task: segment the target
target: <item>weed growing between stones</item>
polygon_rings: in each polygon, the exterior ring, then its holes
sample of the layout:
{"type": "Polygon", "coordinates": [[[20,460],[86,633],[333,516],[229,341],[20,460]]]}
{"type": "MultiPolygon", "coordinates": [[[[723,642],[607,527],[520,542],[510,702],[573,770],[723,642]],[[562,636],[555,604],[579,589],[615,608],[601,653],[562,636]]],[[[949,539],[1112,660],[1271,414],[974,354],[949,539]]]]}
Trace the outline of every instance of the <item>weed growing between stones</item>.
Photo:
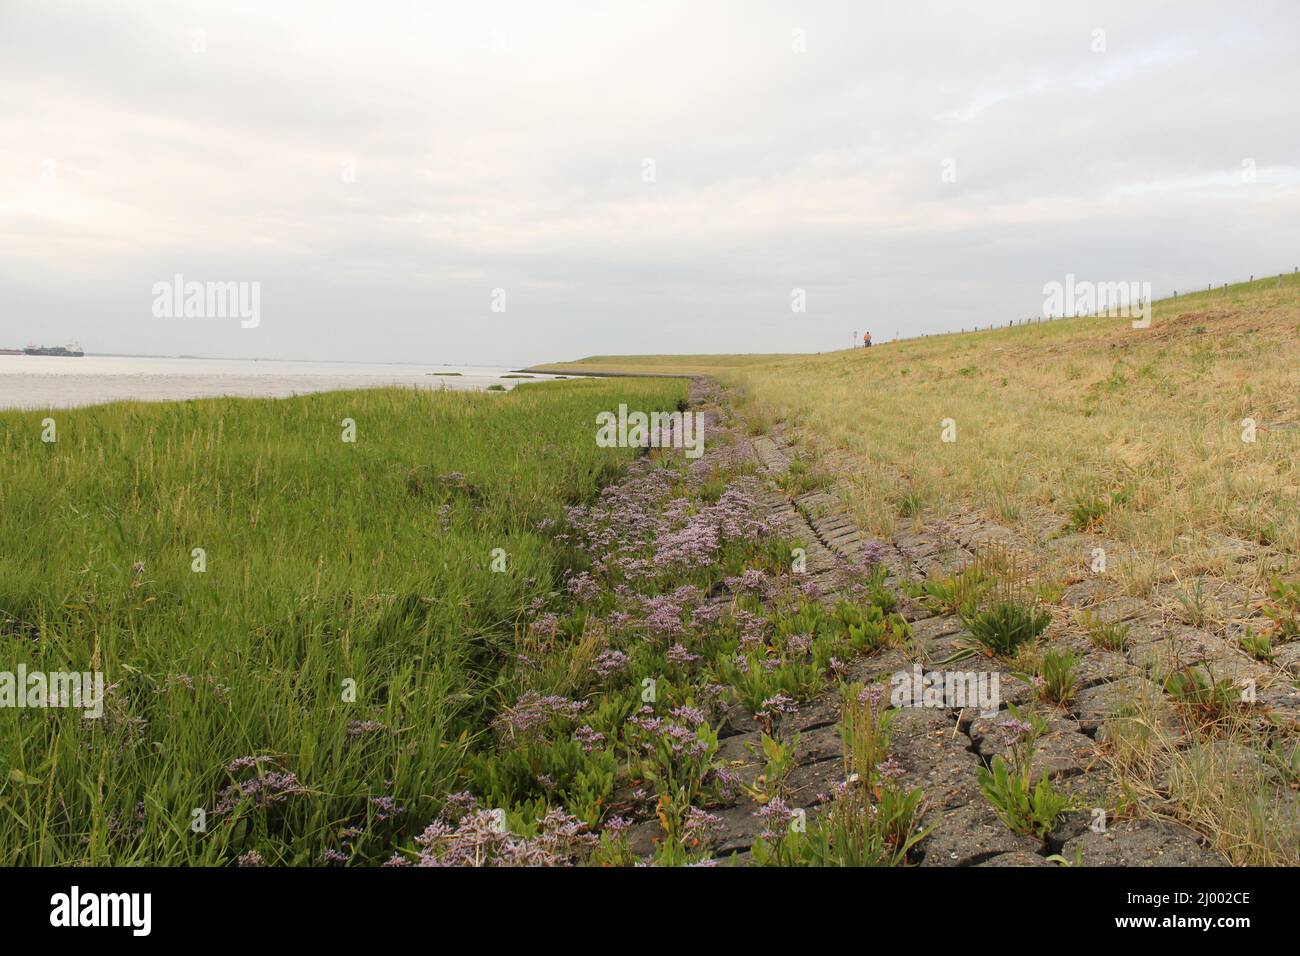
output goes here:
{"type": "Polygon", "coordinates": [[[1020,569],[1015,554],[1004,549],[990,549],[976,565],[976,580],[988,582],[991,576],[990,592],[980,604],[968,597],[956,609],[971,636],[972,650],[979,649],[1006,658],[1014,657],[1022,648],[1035,640],[1051,622],[1051,614],[1039,607],[1037,599],[1021,579],[1020,569]]]}
{"type": "Polygon", "coordinates": [[[1270,583],[1268,598],[1262,606],[1261,610],[1273,623],[1276,635],[1280,641],[1300,640],[1300,580],[1286,582],[1281,577],[1275,577],[1270,583]]]}
{"type": "Polygon", "coordinates": [[[1269,635],[1265,634],[1257,634],[1248,630],[1240,639],[1241,647],[1253,658],[1262,662],[1272,662],[1275,655],[1269,635]]]}
{"type": "Polygon", "coordinates": [[[927,603],[933,610],[946,613],[974,614],[984,594],[991,585],[984,569],[977,560],[957,574],[936,580],[926,580],[922,586],[922,591],[927,599],[927,603]]]}
{"type": "Polygon", "coordinates": [[[1093,645],[1103,650],[1118,652],[1123,650],[1126,646],[1131,629],[1131,625],[1120,622],[1109,622],[1097,620],[1091,613],[1085,611],[1080,614],[1079,620],[1093,645]]]}
{"type": "Polygon", "coordinates": [[[777,485],[791,498],[797,498],[807,493],[825,488],[831,483],[830,475],[808,464],[803,458],[795,457],[790,460],[788,471],[778,479],[777,485]]]}
{"type": "Polygon", "coordinates": [[[998,597],[982,610],[963,615],[962,619],[975,641],[984,649],[998,656],[1013,657],[1024,644],[1031,642],[1050,624],[1051,618],[1048,612],[1039,608],[1034,604],[1006,598],[998,597]]]}
{"type": "Polygon", "coordinates": [[[884,684],[857,684],[842,686],[842,732],[846,780],[834,786],[832,801],[811,822],[792,813],[780,799],[769,801],[762,811],[767,826],[751,851],[756,864],[766,866],[905,866],[909,853],[930,831],[916,828],[922,797],[921,788],[905,790],[896,783],[902,768],[889,757],[890,727],[896,712],[890,709],[884,684]]]}
{"type": "Polygon", "coordinates": [[[1056,705],[1064,705],[1070,701],[1074,694],[1078,681],[1076,669],[1081,661],[1080,657],[1071,651],[1054,650],[1046,651],[1039,663],[1036,673],[1015,675],[1034,686],[1040,699],[1056,705]]]}
{"type": "Polygon", "coordinates": [[[1186,666],[1173,671],[1165,678],[1164,688],[1171,698],[1183,711],[1190,724],[1204,731],[1241,707],[1241,692],[1228,677],[1216,679],[1199,667],[1186,666]]]}
{"type": "Polygon", "coordinates": [[[756,803],[767,804],[784,796],[784,781],[795,765],[795,753],[801,736],[796,732],[788,742],[783,742],[772,736],[769,729],[761,734],[759,749],[749,745],[752,754],[763,759],[764,769],[753,785],[744,785],[744,790],[756,803]]]}
{"type": "Polygon", "coordinates": [[[1025,720],[1013,705],[1009,708],[1012,716],[999,722],[997,732],[1012,754],[1010,762],[1000,755],[994,756],[990,769],[980,768],[978,775],[980,789],[1003,823],[1011,830],[1041,838],[1051,831],[1063,815],[1078,808],[1075,799],[1055,791],[1048,778],[1046,769],[1035,783],[1031,778],[1031,763],[1035,740],[1046,728],[1041,719],[1031,714],[1025,720]]]}

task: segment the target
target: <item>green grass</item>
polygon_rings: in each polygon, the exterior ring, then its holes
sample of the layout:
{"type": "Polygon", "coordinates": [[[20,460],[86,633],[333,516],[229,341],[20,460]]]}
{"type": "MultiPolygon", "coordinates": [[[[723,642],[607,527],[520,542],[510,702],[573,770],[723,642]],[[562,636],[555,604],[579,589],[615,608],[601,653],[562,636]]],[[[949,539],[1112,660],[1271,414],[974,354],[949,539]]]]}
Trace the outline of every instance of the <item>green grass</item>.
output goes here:
{"type": "Polygon", "coordinates": [[[216,864],[256,847],[268,863],[316,863],[344,825],[363,820],[372,833],[394,825],[371,799],[394,796],[421,828],[449,791],[463,788],[462,770],[500,702],[494,688],[524,606],[553,592],[564,558],[536,524],[586,499],[618,474],[633,452],[595,447],[595,414],[623,403],[648,410],[672,408],[685,391],[684,382],[640,380],[527,384],[506,395],[400,390],[331,393],[287,400],[209,400],[161,404],[115,404],[73,411],[0,413],[0,670],[103,670],[112,689],[103,720],[85,720],[74,710],[0,708],[0,864],[216,864]],[[229,825],[213,825],[213,808],[231,759],[265,754],[296,774],[307,794],[229,825]],[[389,730],[348,738],[354,721],[377,721],[389,730]],[[58,442],[41,442],[41,418],[56,418],[58,442]],[[507,574],[490,571],[495,548],[507,552],[507,574]],[[196,807],[207,811],[207,832],[191,832],[196,807]],[[340,440],[345,417],[356,422],[356,443],[340,440]],[[206,551],[206,572],[191,571],[195,547],[206,551]],[[343,700],[348,678],[356,682],[355,702],[343,700]]]}

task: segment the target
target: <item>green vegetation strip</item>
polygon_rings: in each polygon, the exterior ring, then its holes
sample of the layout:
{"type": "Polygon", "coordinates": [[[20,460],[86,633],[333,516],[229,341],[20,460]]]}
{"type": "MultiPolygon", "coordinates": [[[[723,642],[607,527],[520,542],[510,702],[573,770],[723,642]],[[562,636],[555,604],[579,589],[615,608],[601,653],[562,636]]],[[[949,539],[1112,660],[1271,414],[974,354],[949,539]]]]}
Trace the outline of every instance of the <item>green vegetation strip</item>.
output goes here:
{"type": "Polygon", "coordinates": [[[65,412],[3,413],[0,421],[0,671],[104,671],[109,687],[101,720],[67,708],[0,707],[0,864],[212,864],[253,846],[268,863],[315,863],[360,825],[378,847],[408,821],[425,821],[462,782],[461,772],[501,702],[497,691],[507,642],[528,605],[549,599],[558,586],[562,557],[552,539],[536,530],[619,475],[634,451],[594,446],[595,414],[624,402],[637,409],[671,409],[685,392],[681,381],[626,380],[522,386],[506,396],[402,390],[340,392],[286,400],[209,400],[162,404],[116,404],[65,412]],[[257,774],[241,779],[226,768],[241,757],[257,774]],[[494,549],[503,549],[509,573],[492,572],[494,549]],[[46,417],[54,418],[56,442],[41,441],[46,417]],[[346,418],[355,423],[355,442],[344,441],[346,418]],[[240,806],[219,820],[222,801],[240,806]]]}

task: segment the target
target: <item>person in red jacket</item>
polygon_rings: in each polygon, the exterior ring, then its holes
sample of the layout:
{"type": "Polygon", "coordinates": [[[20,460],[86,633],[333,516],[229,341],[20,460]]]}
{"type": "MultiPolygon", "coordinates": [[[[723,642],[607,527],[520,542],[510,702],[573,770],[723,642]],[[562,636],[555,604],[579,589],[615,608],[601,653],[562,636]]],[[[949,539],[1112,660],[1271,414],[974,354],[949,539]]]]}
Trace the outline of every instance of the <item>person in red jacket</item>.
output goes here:
{"type": "Polygon", "coordinates": [[[870,347],[872,344],[870,332],[865,332],[863,338],[863,348],[870,347]]]}

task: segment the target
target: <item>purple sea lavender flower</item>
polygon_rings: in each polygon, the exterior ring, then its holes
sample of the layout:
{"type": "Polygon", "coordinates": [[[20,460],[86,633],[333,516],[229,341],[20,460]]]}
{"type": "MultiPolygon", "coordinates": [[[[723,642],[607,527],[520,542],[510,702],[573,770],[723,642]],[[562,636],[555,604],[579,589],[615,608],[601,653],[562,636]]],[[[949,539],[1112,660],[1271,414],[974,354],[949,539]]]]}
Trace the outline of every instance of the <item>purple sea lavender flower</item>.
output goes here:
{"type": "Polygon", "coordinates": [[[548,612],[538,616],[530,626],[532,633],[539,638],[546,639],[554,638],[558,632],[559,624],[558,617],[553,613],[548,612]]]}
{"type": "Polygon", "coordinates": [[[783,693],[779,693],[762,701],[760,709],[756,717],[769,723],[779,714],[794,714],[798,712],[798,705],[796,701],[783,693]]]}
{"type": "Polygon", "coordinates": [[[675,643],[666,653],[666,658],[670,663],[686,665],[692,663],[701,659],[699,655],[693,654],[688,651],[685,646],[679,643],[675,643]]]}
{"type": "Polygon", "coordinates": [[[685,627],[682,621],[683,607],[674,595],[658,595],[642,599],[647,612],[643,623],[652,634],[658,635],[677,636],[685,633],[685,627]]]}
{"type": "Polygon", "coordinates": [[[764,823],[764,828],[761,835],[765,840],[771,842],[781,839],[788,831],[790,822],[795,815],[781,798],[774,797],[761,807],[754,815],[762,819],[764,823]]]}
{"type": "Polygon", "coordinates": [[[570,594],[580,601],[588,602],[594,600],[599,596],[601,591],[600,586],[588,571],[583,571],[571,578],[567,583],[566,587],[570,594]]]}
{"type": "Polygon", "coordinates": [[[284,802],[291,796],[305,792],[295,773],[281,771],[269,771],[224,788],[218,795],[213,811],[215,816],[226,816],[246,801],[261,810],[284,802]]]}
{"type": "Polygon", "coordinates": [[[608,818],[604,823],[603,829],[612,835],[617,836],[630,829],[633,824],[629,818],[617,815],[608,818]]]}
{"type": "Polygon", "coordinates": [[[773,597],[776,591],[776,585],[764,571],[750,568],[744,571],[739,575],[727,578],[725,582],[728,589],[735,593],[751,593],[765,599],[773,597]]]}
{"type": "Polygon", "coordinates": [[[390,796],[382,796],[369,799],[376,821],[387,821],[405,813],[405,808],[398,805],[394,797],[390,796]]]}
{"type": "Polygon", "coordinates": [[[692,728],[696,728],[704,724],[706,720],[706,716],[702,710],[694,707],[683,705],[670,710],[670,716],[674,719],[692,728]]]}
{"type": "Polygon", "coordinates": [[[583,725],[574,732],[574,740],[580,744],[585,753],[590,753],[597,749],[606,739],[605,735],[595,730],[588,725],[583,725]]]}
{"type": "Polygon", "coordinates": [[[858,694],[858,703],[867,705],[873,712],[881,709],[886,697],[886,687],[884,683],[879,681],[864,686],[858,694]]]}
{"type": "Polygon", "coordinates": [[[627,669],[629,662],[628,656],[620,650],[614,649],[608,649],[599,653],[589,668],[601,679],[606,679],[627,669]]]}
{"type": "Polygon", "coordinates": [[[740,791],[743,781],[739,774],[726,765],[719,765],[713,769],[712,776],[718,785],[721,798],[725,801],[730,801],[736,798],[740,791]]]}
{"type": "MultiPolygon", "coordinates": [[[[414,840],[419,848],[417,866],[551,866],[572,865],[580,861],[597,843],[596,835],[587,832],[585,824],[557,809],[549,812],[539,823],[537,836],[529,838],[510,833],[503,825],[503,818],[498,811],[479,810],[467,815],[453,828],[436,821],[414,840]]],[[[395,857],[392,864],[400,865],[395,857]]]]}
{"type": "Polygon", "coordinates": [[[1008,718],[997,723],[996,726],[999,737],[1006,746],[1014,746],[1028,737],[1033,732],[1033,725],[1026,721],[1014,718],[1008,718]]]}
{"type": "Polygon", "coordinates": [[[443,810],[440,815],[440,819],[453,820],[478,810],[478,800],[468,791],[460,791],[447,796],[443,810]]]}
{"type": "Polygon", "coordinates": [[[588,702],[568,699],[557,695],[543,697],[535,691],[528,691],[520,697],[512,708],[508,708],[493,721],[493,725],[503,737],[515,739],[538,734],[555,718],[573,719],[586,708],[588,702]]]}
{"type": "Polygon", "coordinates": [[[272,756],[263,755],[261,756],[249,756],[237,758],[229,763],[225,768],[227,773],[234,774],[242,770],[273,762],[272,756]]]}
{"type": "Polygon", "coordinates": [[[348,723],[346,734],[349,740],[355,740],[369,735],[383,732],[388,729],[386,725],[377,721],[369,720],[355,720],[348,723]]]}
{"type": "Polygon", "coordinates": [[[698,627],[704,627],[716,623],[723,618],[726,612],[726,606],[721,603],[713,603],[696,608],[691,615],[692,624],[698,627]]]}
{"type": "Polygon", "coordinates": [[[863,558],[864,563],[869,569],[882,563],[888,555],[888,547],[883,543],[877,540],[873,539],[866,542],[864,547],[863,558]]]}
{"type": "Polygon", "coordinates": [[[906,774],[905,768],[891,755],[882,762],[876,765],[877,770],[884,779],[892,779],[900,777],[906,774]]]}
{"type": "Polygon", "coordinates": [[[812,644],[812,639],[810,635],[804,634],[793,634],[788,636],[787,641],[787,646],[791,654],[797,657],[802,657],[807,654],[812,644]]]}
{"type": "Polygon", "coordinates": [[[686,845],[697,846],[708,841],[713,835],[721,832],[725,829],[725,824],[721,817],[692,806],[688,810],[682,829],[682,840],[686,845]]]}

